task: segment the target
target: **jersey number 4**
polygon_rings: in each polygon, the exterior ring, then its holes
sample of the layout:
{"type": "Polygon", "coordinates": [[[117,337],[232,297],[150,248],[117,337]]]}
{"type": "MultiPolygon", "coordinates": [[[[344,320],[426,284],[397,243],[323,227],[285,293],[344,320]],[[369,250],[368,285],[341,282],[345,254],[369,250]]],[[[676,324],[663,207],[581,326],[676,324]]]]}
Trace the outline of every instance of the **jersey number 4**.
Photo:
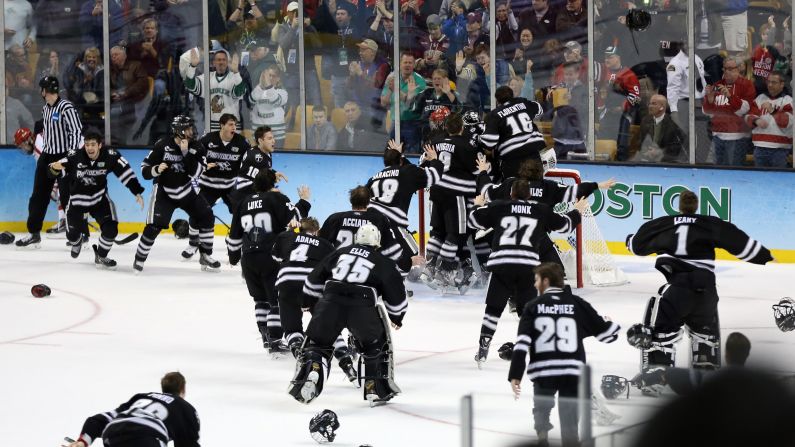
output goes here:
{"type": "Polygon", "coordinates": [[[367,279],[371,271],[375,264],[363,258],[347,254],[343,254],[339,258],[335,267],[332,271],[332,277],[338,281],[343,281],[354,284],[359,283],[364,283],[367,279]]]}
{"type": "Polygon", "coordinates": [[[565,353],[572,353],[576,351],[578,347],[577,326],[576,322],[573,318],[567,317],[561,317],[556,320],[551,317],[537,317],[535,320],[535,328],[542,333],[535,342],[535,352],[540,353],[557,351],[565,353]]]}

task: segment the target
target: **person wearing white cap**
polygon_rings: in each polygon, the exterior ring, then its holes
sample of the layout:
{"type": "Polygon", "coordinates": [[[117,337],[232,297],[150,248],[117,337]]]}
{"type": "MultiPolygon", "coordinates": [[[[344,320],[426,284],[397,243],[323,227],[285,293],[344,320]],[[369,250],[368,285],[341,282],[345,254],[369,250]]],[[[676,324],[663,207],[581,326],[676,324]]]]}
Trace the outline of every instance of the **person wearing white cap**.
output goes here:
{"type": "Polygon", "coordinates": [[[246,93],[247,87],[239,72],[239,54],[234,54],[230,60],[228,51],[222,49],[214,54],[212,60],[215,71],[210,73],[209,87],[206,81],[207,74],[196,75],[196,69],[200,61],[200,54],[196,47],[182,55],[180,65],[180,72],[187,90],[197,97],[202,97],[206,94],[210,94],[210,110],[211,116],[210,131],[220,130],[219,118],[222,114],[227,113],[234,115],[237,121],[238,130],[241,130],[240,111],[239,102],[246,93]],[[187,57],[189,64],[182,64],[187,57]]]}
{"type": "Polygon", "coordinates": [[[445,57],[445,53],[450,49],[450,40],[441,30],[441,20],[439,16],[435,14],[430,14],[426,20],[426,24],[428,29],[428,34],[420,37],[419,44],[423,51],[423,57],[417,60],[415,67],[416,71],[426,78],[430,77],[435,69],[439,68],[443,68],[449,71],[451,67],[446,62],[449,60],[445,57]]]}
{"type": "MultiPolygon", "coordinates": [[[[276,41],[278,45],[276,56],[283,71],[281,79],[285,89],[290,93],[285,110],[291,110],[299,104],[300,96],[300,77],[304,75],[306,103],[313,104],[321,101],[319,78],[314,63],[306,63],[302,74],[299,65],[299,35],[302,27],[299,21],[299,2],[293,1],[286,6],[286,14],[283,21],[276,25],[276,41]]],[[[311,20],[305,16],[303,27],[304,33],[304,48],[308,50],[317,46],[317,31],[311,24],[311,20]]],[[[305,61],[313,60],[313,56],[307,51],[304,57],[305,61]]]]}

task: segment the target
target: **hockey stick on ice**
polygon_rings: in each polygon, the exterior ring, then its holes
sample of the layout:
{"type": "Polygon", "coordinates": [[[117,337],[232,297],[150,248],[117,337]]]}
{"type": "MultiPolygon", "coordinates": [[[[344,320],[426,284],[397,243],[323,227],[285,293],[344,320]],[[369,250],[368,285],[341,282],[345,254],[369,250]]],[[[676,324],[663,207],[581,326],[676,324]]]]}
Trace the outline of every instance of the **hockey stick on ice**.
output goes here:
{"type": "MultiPolygon", "coordinates": [[[[115,239],[114,242],[117,245],[123,245],[133,241],[139,237],[139,233],[135,232],[128,235],[120,239],[115,239]]],[[[100,230],[98,226],[93,223],[88,223],[88,226],[92,228],[95,231],[99,232],[100,230]]]]}
{"type": "Polygon", "coordinates": [[[468,249],[470,253],[472,264],[473,269],[479,278],[482,274],[482,269],[478,259],[476,251],[474,245],[473,238],[472,236],[468,236],[466,244],[468,249]]]}

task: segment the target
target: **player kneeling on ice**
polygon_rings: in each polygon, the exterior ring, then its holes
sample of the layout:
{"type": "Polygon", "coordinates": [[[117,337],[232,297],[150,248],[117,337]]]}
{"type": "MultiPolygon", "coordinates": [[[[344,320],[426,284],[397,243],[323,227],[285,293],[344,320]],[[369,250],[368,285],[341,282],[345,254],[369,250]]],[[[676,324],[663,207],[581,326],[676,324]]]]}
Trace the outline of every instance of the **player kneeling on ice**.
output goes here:
{"type": "Polygon", "coordinates": [[[408,305],[403,281],[394,261],[378,252],[381,236],[377,228],[372,223],[363,226],[356,232],[353,245],[337,250],[314,269],[305,282],[304,293],[319,300],[315,306],[312,318],[308,325],[305,342],[297,362],[295,374],[288,391],[298,402],[309,403],[322,392],[324,381],[327,377],[335,339],[342,329],[347,328],[357,341],[361,360],[364,364],[364,398],[370,402],[371,406],[378,402],[386,402],[401,391],[394,382],[393,369],[393,352],[389,323],[396,329],[400,328],[408,305]]]}
{"type": "Polygon", "coordinates": [[[116,261],[107,257],[118,232],[118,224],[115,206],[107,192],[107,177],[110,172],[114,173],[119,179],[136,197],[136,201],[143,209],[144,201],[141,195],[144,191],[126,159],[119,153],[111,149],[103,149],[102,136],[95,131],[90,130],[84,134],[84,150],[69,151],[68,156],[49,165],[50,175],[54,177],[64,176],[69,183],[70,197],[66,208],[67,238],[71,247],[71,258],[78,258],[82,247],[82,230],[86,225],[85,213],[91,214],[100,227],[101,234],[97,245],[93,245],[96,267],[101,268],[116,269],[116,261]]]}
{"type": "Polygon", "coordinates": [[[666,278],[667,283],[660,288],[657,296],[652,297],[647,306],[643,323],[634,325],[627,332],[628,343],[642,350],[640,376],[633,381],[645,394],[655,396],[661,392],[665,369],[675,365],[675,344],[681,337],[681,329],[685,324],[691,337],[691,367],[697,369],[718,369],[721,364],[721,340],[717,308],[718,300],[715,275],[715,249],[723,248],[741,260],[756,264],[764,264],[773,260],[769,250],[732,224],[717,217],[696,214],[699,199],[692,191],[683,191],[679,197],[679,215],[659,217],[642,225],[636,234],[627,236],[627,248],[634,254],[641,256],[657,253],[655,266],[666,278]]]}
{"type": "Polygon", "coordinates": [[[184,400],[186,379],[180,372],[169,372],[161,380],[161,392],[138,393],[115,410],[97,414],[86,419],[78,439],[74,441],[66,438],[70,444],[66,447],[89,447],[96,438],[101,438],[105,446],[122,447],[161,447],[173,440],[176,447],[199,447],[200,425],[197,413],[193,406],[184,400]]]}
{"type": "Polygon", "coordinates": [[[521,316],[508,377],[516,399],[520,396],[522,375],[525,368],[529,379],[533,381],[533,390],[535,429],[541,442],[545,444],[549,432],[553,427],[550,421],[550,414],[554,404],[554,395],[558,392],[562,442],[563,446],[579,445],[577,403],[580,368],[587,362],[582,340],[591,336],[604,343],[611,343],[618,338],[619,326],[601,317],[587,301],[571,293],[571,289],[565,285],[562,266],[554,263],[543,263],[535,268],[535,286],[540,295],[528,304],[521,316]],[[527,353],[530,358],[529,364],[525,363],[527,353]]]}

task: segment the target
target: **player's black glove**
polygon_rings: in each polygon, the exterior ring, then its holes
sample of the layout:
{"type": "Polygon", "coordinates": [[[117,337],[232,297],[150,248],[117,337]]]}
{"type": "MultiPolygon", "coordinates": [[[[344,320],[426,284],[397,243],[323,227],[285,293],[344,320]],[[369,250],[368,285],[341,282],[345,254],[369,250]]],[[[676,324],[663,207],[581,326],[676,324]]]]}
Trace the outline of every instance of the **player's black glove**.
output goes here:
{"type": "Polygon", "coordinates": [[[237,265],[240,261],[241,257],[241,252],[239,251],[228,251],[229,263],[229,264],[233,266],[237,265]]]}
{"type": "Polygon", "coordinates": [[[627,341],[632,346],[639,349],[649,349],[652,345],[652,328],[641,324],[633,324],[627,331],[627,341]]]}

